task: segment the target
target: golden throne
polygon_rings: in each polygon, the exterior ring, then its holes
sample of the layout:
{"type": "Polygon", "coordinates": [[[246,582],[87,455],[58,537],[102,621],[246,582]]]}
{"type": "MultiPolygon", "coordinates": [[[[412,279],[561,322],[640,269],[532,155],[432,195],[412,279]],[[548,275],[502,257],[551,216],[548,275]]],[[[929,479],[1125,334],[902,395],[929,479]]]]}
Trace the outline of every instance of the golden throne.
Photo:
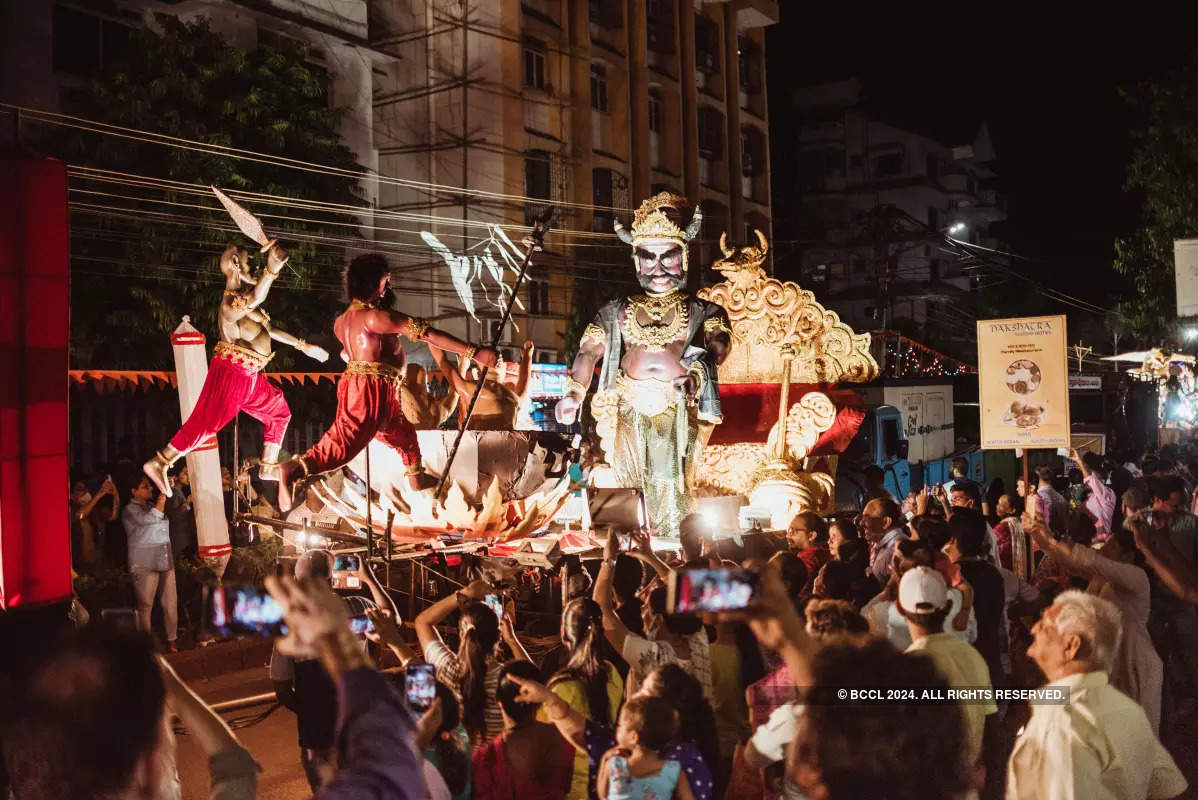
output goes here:
{"type": "Polygon", "coordinates": [[[733,347],[718,373],[725,422],[701,431],[702,448],[689,481],[696,496],[744,495],[751,505],[771,509],[774,528],[785,528],[793,514],[808,509],[822,514],[832,510],[837,454],[845,449],[865,418],[857,393],[835,388],[835,384],[868,382],[878,375],[878,366],[869,351],[870,335],[856,333],[797,284],[769,278],[761,268],[768,251],[767,239],[757,230],[758,244],[729,249],[725,233],[720,238],[722,256],[713,265],[727,280],[700,291],[698,295],[725,308],[731,320],[733,347]]]}

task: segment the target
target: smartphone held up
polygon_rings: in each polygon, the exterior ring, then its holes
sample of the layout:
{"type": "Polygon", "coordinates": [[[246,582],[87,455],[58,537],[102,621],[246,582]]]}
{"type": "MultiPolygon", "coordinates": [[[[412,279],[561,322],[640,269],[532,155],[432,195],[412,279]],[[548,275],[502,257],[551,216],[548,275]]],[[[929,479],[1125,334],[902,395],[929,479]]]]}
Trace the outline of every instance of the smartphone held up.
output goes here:
{"type": "Polygon", "coordinates": [[[361,588],[361,580],[358,574],[360,569],[360,556],[355,554],[340,554],[335,557],[331,577],[332,586],[336,590],[349,590],[361,588]]]}
{"type": "Polygon", "coordinates": [[[499,620],[503,620],[504,610],[502,598],[497,594],[487,594],[484,598],[483,602],[494,612],[499,620]]]}
{"type": "Polygon", "coordinates": [[[428,710],[432,705],[436,696],[436,685],[434,667],[427,664],[409,664],[405,669],[405,694],[407,703],[413,710],[422,712],[428,710]]]}
{"type": "Polygon", "coordinates": [[[667,613],[681,613],[700,614],[742,610],[750,606],[760,593],[760,575],[754,570],[738,568],[688,568],[671,573],[667,606],[667,613]]]}
{"type": "Polygon", "coordinates": [[[286,634],[286,627],[283,621],[282,609],[265,588],[249,586],[216,586],[207,588],[205,603],[208,612],[206,616],[212,628],[223,636],[248,633],[264,636],[278,636],[286,634]]]}

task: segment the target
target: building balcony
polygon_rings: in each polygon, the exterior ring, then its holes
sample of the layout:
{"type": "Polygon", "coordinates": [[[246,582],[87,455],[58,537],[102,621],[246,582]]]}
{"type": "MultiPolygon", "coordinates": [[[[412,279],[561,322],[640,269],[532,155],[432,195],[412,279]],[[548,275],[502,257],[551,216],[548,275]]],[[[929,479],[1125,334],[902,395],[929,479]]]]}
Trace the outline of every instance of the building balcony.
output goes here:
{"type": "MultiPolygon", "coordinates": [[[[777,24],[780,19],[778,0],[742,0],[741,6],[737,11],[737,24],[739,29],[750,29],[777,24]]],[[[729,0],[705,0],[709,3],[725,3],[729,0]]]]}
{"type": "Polygon", "coordinates": [[[543,22],[560,28],[562,21],[561,17],[562,9],[559,0],[522,0],[521,5],[522,11],[528,16],[539,20],[543,22]]]}
{"type": "Polygon", "coordinates": [[[551,107],[548,103],[525,99],[523,105],[524,129],[551,135],[551,107]]]}

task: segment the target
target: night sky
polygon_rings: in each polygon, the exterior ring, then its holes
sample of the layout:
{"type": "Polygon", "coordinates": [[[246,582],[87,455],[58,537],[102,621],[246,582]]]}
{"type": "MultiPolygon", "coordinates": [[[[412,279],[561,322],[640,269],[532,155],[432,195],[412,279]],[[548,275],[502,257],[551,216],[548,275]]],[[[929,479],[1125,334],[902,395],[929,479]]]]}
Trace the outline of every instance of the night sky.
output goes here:
{"type": "MultiPolygon", "coordinates": [[[[1045,262],[1032,268],[1041,282],[1106,306],[1122,279],[1111,271],[1114,237],[1135,227],[1137,200],[1122,190],[1136,116],[1117,90],[1163,74],[1195,57],[1198,38],[1158,34],[1129,41],[1110,34],[1095,37],[1080,31],[1034,34],[983,30],[976,21],[959,28],[889,28],[875,21],[879,31],[863,30],[863,19],[815,22],[800,13],[805,5],[785,4],[782,23],[768,30],[767,49],[774,180],[794,172],[783,131],[795,129],[790,99],[793,87],[856,76],[863,84],[866,102],[887,120],[902,123],[951,145],[969,143],[979,121],[987,120],[995,146],[1000,189],[1008,196],[1010,217],[1001,235],[1010,250],[1045,262]]],[[[798,238],[803,232],[783,230],[785,213],[775,205],[775,239],[798,238]]]]}

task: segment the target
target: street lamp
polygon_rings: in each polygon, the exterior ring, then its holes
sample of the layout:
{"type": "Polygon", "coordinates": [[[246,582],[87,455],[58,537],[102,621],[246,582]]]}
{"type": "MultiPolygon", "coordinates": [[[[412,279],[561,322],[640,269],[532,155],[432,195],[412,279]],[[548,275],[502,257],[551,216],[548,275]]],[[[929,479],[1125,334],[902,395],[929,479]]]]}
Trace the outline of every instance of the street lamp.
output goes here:
{"type": "Polygon", "coordinates": [[[951,224],[948,229],[948,235],[955,236],[964,233],[967,229],[966,223],[962,221],[958,221],[951,224]]]}

